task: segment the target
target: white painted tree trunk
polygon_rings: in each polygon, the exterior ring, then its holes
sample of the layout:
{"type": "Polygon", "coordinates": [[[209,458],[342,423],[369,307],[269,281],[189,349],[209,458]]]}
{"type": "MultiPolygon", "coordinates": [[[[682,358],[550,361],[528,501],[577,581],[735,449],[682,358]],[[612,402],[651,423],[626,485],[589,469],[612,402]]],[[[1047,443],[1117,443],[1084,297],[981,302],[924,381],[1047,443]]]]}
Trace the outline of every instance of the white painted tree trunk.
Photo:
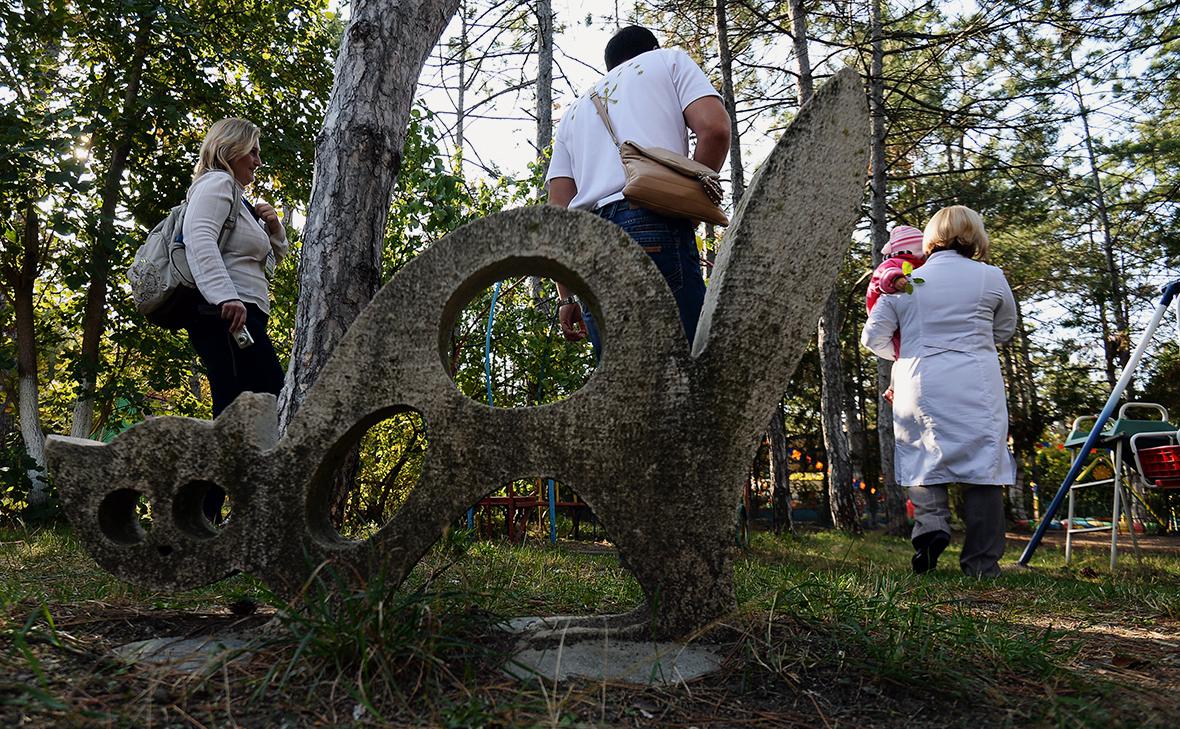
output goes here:
{"type": "Polygon", "coordinates": [[[39,506],[47,500],[47,485],[43,477],[45,436],[41,425],[39,409],[38,361],[35,331],[34,283],[39,274],[42,255],[42,238],[36,206],[30,201],[25,210],[22,244],[18,261],[5,261],[3,273],[15,315],[17,354],[18,392],[18,416],[20,430],[26,453],[37,466],[27,472],[31,483],[26,501],[31,506],[39,506]]]}
{"type": "Polygon", "coordinates": [[[335,79],[322,132],[317,139],[315,173],[301,254],[295,340],[280,405],[280,424],[285,429],[344,333],[378,290],[388,208],[401,161],[409,114],[422,65],[458,6],[458,0],[358,0],[352,4],[352,17],[343,37],[335,68],[335,79]]]}
{"type": "Polygon", "coordinates": [[[43,476],[45,460],[45,437],[39,419],[39,391],[37,377],[33,375],[21,375],[19,382],[19,419],[21,435],[28,455],[38,467],[28,470],[28,474],[31,484],[27,500],[28,506],[39,506],[48,499],[48,487],[43,476]]]}

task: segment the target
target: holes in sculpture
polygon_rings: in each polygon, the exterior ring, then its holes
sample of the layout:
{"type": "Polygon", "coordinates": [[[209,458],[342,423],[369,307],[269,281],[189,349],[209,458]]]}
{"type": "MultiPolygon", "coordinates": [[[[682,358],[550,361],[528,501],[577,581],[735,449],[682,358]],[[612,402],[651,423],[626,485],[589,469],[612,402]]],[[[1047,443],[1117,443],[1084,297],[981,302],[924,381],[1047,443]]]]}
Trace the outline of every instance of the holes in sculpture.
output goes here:
{"type": "Polygon", "coordinates": [[[173,520],[179,530],[196,539],[213,539],[229,520],[232,510],[232,502],[229,494],[217,484],[206,480],[195,480],[184,484],[179,488],[173,501],[173,520]]]}
{"type": "Polygon", "coordinates": [[[360,436],[358,448],[344,459],[345,471],[356,474],[351,488],[342,488],[334,482],[328,504],[333,523],[339,524],[338,533],[348,539],[364,539],[386,524],[401,507],[419,480],[428,445],[426,424],[420,412],[403,409],[374,423],[360,436]]]}
{"type": "Polygon", "coordinates": [[[588,338],[573,343],[562,335],[556,286],[551,279],[529,276],[520,276],[502,280],[482,290],[462,307],[443,347],[445,363],[458,389],[472,399],[498,407],[511,408],[538,405],[562,400],[585,385],[595,368],[596,360],[588,338]]]}
{"type": "Polygon", "coordinates": [[[108,494],[101,502],[98,511],[98,519],[101,532],[110,540],[121,545],[129,546],[141,543],[145,540],[151,527],[151,510],[149,501],[145,495],[133,489],[118,489],[108,494]]]}

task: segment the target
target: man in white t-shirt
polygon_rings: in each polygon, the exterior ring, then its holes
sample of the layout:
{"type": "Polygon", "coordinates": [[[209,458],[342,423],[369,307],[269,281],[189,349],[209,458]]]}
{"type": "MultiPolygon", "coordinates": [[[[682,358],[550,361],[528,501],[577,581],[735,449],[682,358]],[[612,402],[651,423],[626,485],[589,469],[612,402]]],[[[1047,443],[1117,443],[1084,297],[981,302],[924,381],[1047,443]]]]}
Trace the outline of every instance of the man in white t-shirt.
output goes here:
{"type": "MultiPolygon", "coordinates": [[[[730,119],[719,95],[699,66],[682,50],[660,48],[651,30],[633,25],[618,31],[606,45],[605,58],[608,73],[570,107],[559,124],[546,180],[550,204],[591,211],[621,226],[650,256],[666,279],[676,300],[684,329],[691,346],[705,293],[695,238],[695,221],[671,217],[635,206],[623,199],[624,171],[616,148],[590,97],[595,91],[605,102],[618,138],[646,146],[660,147],[688,155],[689,129],[697,136],[692,158],[719,171],[730,148],[730,119]]],[[[590,337],[597,355],[601,350],[597,327],[588,312],[558,283],[562,332],[569,341],[590,337]]]]}

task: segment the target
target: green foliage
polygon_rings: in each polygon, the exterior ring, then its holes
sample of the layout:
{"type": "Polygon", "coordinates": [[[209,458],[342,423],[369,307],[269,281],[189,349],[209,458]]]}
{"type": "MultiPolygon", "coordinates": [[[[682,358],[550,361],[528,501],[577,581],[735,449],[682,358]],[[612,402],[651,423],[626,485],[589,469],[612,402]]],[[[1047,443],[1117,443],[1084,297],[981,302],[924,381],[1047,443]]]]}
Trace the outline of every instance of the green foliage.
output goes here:
{"type": "Polygon", "coordinates": [[[38,466],[28,455],[18,433],[10,432],[0,443],[0,524],[5,517],[21,513],[27,506],[25,499],[31,484],[28,474],[29,470],[38,466]]]}

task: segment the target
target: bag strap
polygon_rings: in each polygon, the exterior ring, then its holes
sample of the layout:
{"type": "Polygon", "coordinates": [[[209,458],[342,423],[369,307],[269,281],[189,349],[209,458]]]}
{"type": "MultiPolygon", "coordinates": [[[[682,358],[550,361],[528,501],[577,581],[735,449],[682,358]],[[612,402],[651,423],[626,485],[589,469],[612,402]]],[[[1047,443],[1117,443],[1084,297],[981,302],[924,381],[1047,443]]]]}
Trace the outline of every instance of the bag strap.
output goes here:
{"type": "Polygon", "coordinates": [[[618,148],[621,146],[615,131],[609,117],[609,113],[604,101],[595,89],[591,94],[591,98],[600,117],[603,121],[614,144],[618,148]]]}
{"type": "Polygon", "coordinates": [[[219,251],[224,252],[222,245],[223,240],[227,238],[229,233],[236,227],[237,217],[237,205],[239,201],[245,205],[244,189],[240,195],[239,190],[239,186],[236,180],[232,181],[232,193],[235,201],[231,203],[229,213],[219,232],[216,243],[219,251]]]}

